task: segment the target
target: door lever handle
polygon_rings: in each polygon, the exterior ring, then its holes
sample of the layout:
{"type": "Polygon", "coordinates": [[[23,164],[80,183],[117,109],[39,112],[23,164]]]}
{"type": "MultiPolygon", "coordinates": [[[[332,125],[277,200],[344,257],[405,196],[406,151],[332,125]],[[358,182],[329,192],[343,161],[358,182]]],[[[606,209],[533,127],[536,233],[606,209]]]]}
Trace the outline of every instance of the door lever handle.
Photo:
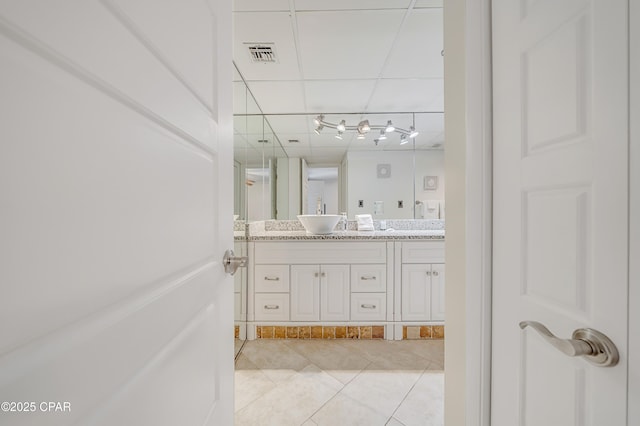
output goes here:
{"type": "Polygon", "coordinates": [[[226,273],[228,273],[233,276],[239,267],[246,267],[248,260],[248,256],[235,256],[234,250],[226,250],[224,255],[222,264],[223,264],[226,273]]]}
{"type": "Polygon", "coordinates": [[[540,323],[535,321],[523,321],[518,324],[522,330],[530,326],[536,331],[549,343],[564,354],[573,357],[582,356],[589,362],[595,365],[603,367],[611,367],[616,365],[619,360],[619,354],[615,345],[607,336],[596,330],[589,328],[584,328],[576,329],[572,335],[572,339],[562,339],[555,336],[547,327],[540,323]]]}

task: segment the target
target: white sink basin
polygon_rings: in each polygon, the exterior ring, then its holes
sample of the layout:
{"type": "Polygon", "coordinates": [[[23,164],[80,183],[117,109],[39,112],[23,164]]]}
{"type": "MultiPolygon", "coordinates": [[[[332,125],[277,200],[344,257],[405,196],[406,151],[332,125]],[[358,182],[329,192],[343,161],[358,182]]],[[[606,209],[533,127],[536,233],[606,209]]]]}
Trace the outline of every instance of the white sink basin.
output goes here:
{"type": "Polygon", "coordinates": [[[313,234],[328,234],[332,233],[336,225],[339,221],[341,217],[340,215],[298,215],[297,217],[304,227],[308,233],[313,234]]]}

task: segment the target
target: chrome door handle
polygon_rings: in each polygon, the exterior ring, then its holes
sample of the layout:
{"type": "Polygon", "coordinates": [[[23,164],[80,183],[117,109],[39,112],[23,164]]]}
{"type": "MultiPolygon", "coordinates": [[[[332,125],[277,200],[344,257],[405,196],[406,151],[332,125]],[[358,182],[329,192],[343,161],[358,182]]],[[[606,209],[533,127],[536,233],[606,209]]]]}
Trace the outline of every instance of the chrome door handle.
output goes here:
{"type": "Polygon", "coordinates": [[[603,367],[611,367],[617,365],[619,358],[619,354],[615,345],[607,336],[596,330],[589,328],[584,328],[576,329],[572,335],[572,339],[562,339],[557,337],[547,328],[541,323],[534,321],[523,321],[518,324],[522,330],[530,326],[537,332],[550,344],[565,354],[572,357],[582,356],[589,362],[595,365],[603,367]]]}
{"type": "Polygon", "coordinates": [[[233,276],[239,267],[244,267],[247,265],[248,257],[246,256],[235,256],[234,250],[227,250],[224,255],[223,259],[223,263],[225,272],[229,274],[233,276]]]}

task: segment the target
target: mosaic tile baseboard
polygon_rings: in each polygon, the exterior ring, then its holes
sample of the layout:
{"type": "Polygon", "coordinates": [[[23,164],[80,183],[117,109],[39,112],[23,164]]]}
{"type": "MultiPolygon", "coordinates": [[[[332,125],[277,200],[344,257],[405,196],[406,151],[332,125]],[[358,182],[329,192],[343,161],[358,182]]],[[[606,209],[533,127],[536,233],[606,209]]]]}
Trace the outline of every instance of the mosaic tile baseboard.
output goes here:
{"type": "Polygon", "coordinates": [[[385,326],[377,326],[257,326],[256,328],[256,337],[259,339],[360,339],[364,340],[375,339],[384,339],[385,326]]]}
{"type": "Polygon", "coordinates": [[[403,340],[413,340],[440,339],[444,339],[445,335],[444,326],[403,326],[403,340]]]}
{"type": "Polygon", "coordinates": [[[240,326],[236,325],[234,327],[234,335],[237,340],[239,337],[239,327],[240,326]]]}

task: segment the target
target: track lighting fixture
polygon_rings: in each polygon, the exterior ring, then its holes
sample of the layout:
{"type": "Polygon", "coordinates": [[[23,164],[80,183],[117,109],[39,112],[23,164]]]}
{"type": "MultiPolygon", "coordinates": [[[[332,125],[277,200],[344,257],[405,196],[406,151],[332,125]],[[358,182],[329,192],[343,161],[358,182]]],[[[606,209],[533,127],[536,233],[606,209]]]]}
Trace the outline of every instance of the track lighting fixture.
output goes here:
{"type": "Polygon", "coordinates": [[[342,140],[345,132],[350,131],[358,132],[356,137],[359,141],[365,139],[367,133],[374,129],[380,131],[380,135],[373,141],[377,144],[380,140],[385,140],[389,138],[388,134],[394,132],[400,134],[400,144],[403,145],[410,141],[408,140],[416,137],[418,133],[413,125],[407,130],[394,126],[391,120],[387,120],[385,125],[378,125],[372,124],[367,120],[362,120],[356,125],[348,125],[344,119],[340,120],[338,124],[332,123],[324,120],[324,115],[320,114],[313,119],[316,128],[314,130],[316,134],[320,134],[324,127],[332,128],[337,130],[336,138],[342,140]]]}

